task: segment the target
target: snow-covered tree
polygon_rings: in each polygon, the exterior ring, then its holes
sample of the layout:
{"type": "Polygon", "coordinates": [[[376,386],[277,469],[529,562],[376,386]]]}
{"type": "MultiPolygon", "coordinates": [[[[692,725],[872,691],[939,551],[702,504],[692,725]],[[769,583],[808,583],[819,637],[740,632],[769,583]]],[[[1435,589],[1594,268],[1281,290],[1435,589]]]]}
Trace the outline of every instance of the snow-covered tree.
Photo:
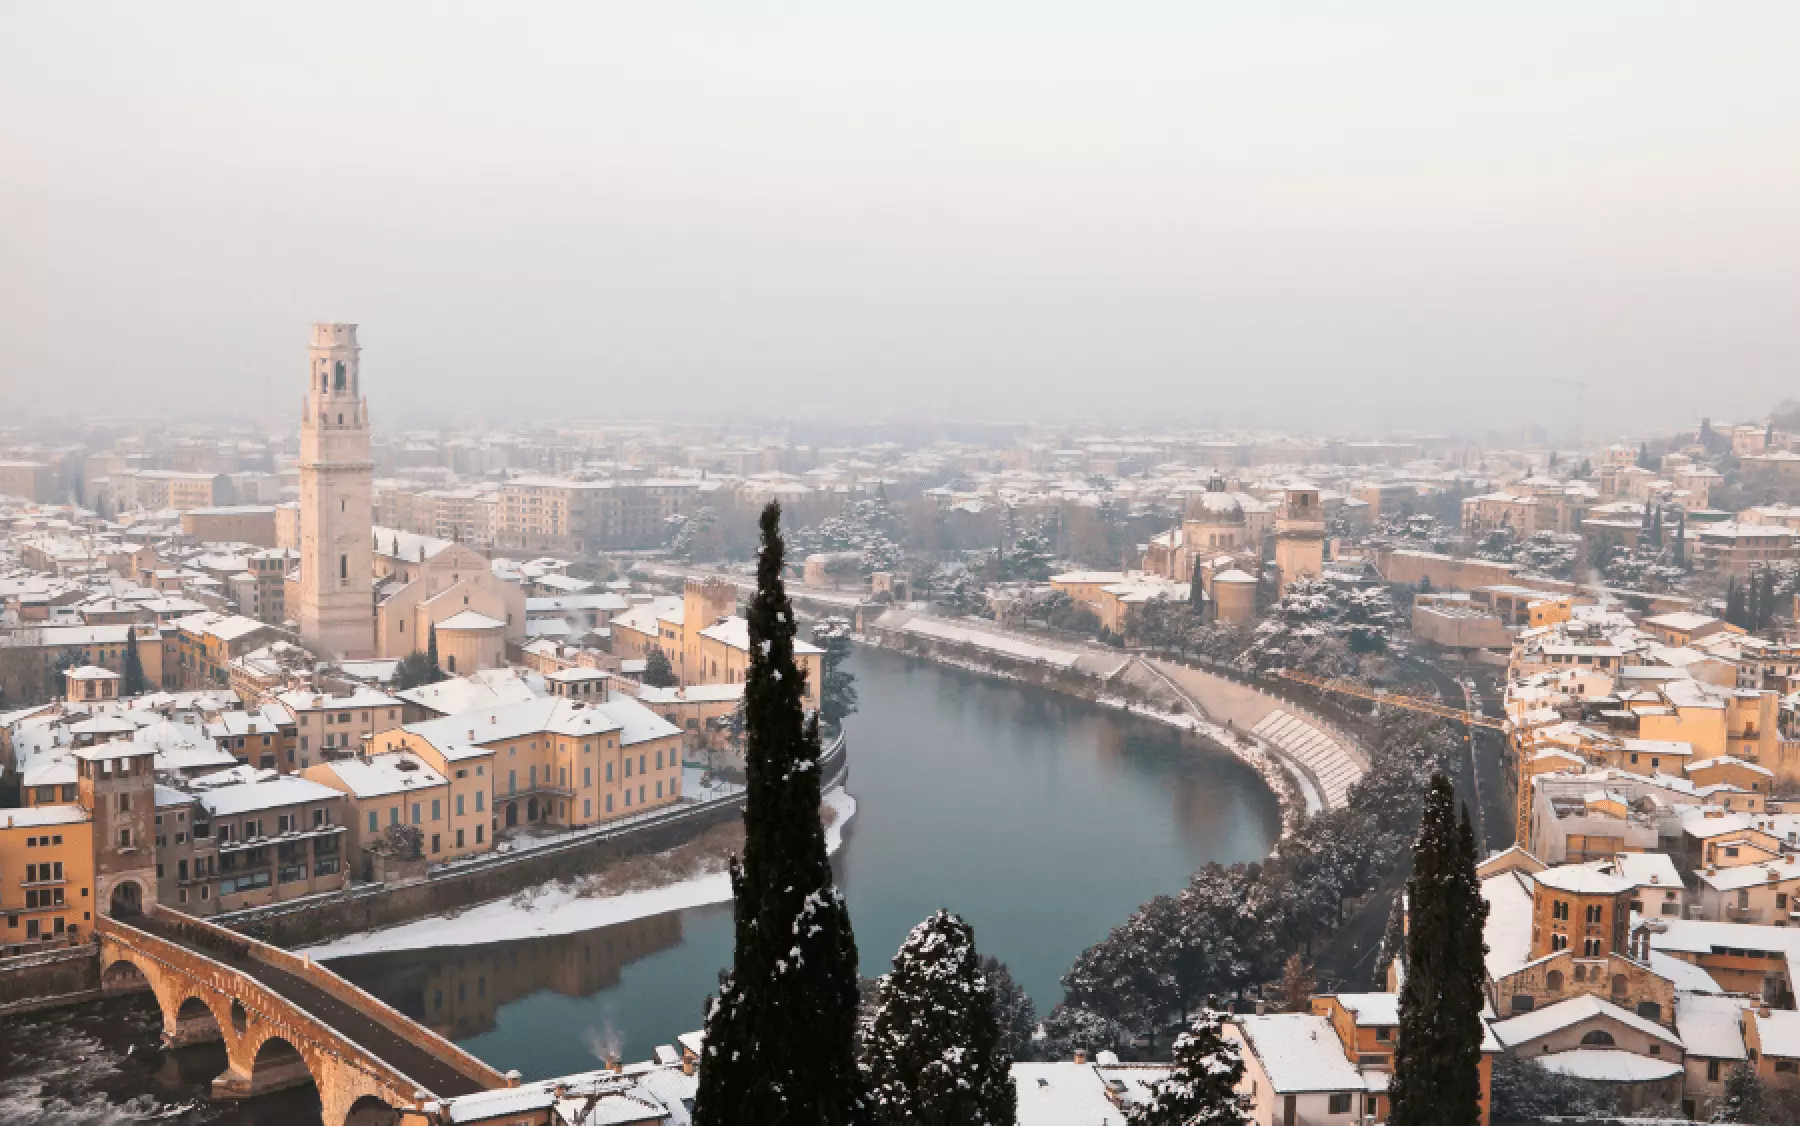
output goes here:
{"type": "Polygon", "coordinates": [[[833,877],[820,818],[820,729],[804,712],[802,679],[794,654],[794,613],[782,577],[785,550],[780,531],[780,506],[772,502],[763,510],[756,590],[746,614],[750,655],[745,687],[747,725],[744,855],[731,863],[734,925],[733,960],[706,1012],[704,1057],[692,1117],[697,1126],[738,1126],[743,1123],[791,1123],[809,1126],[842,1126],[862,1120],[861,1075],[855,1059],[858,1005],[857,953],[847,908],[833,877]]]}
{"type": "Polygon", "coordinates": [[[982,971],[992,995],[997,1020],[1004,1044],[1014,1060],[1025,1060],[1031,1058],[1035,1050],[1033,1041],[1038,1023],[1035,1006],[1028,994],[1012,975],[1006,964],[992,955],[982,957],[982,971]]]}
{"type": "Polygon", "coordinates": [[[1174,1040],[1171,1073],[1154,1087],[1150,1100],[1132,1106],[1126,1115],[1129,1126],[1238,1126],[1249,1122],[1250,1097],[1235,1090],[1245,1071],[1239,1046],[1222,1034],[1222,1014],[1209,1009],[1198,1014],[1189,1027],[1174,1040]]]}
{"type": "Polygon", "coordinates": [[[1044,1036],[1040,1054],[1048,1059],[1067,1059],[1076,1051],[1088,1053],[1114,1048],[1127,1037],[1127,1032],[1116,1021],[1087,1008],[1065,1002],[1056,1006],[1043,1023],[1044,1036]]]}
{"type": "Polygon", "coordinates": [[[1012,1126],[1016,1118],[1016,1091],[1011,1076],[1012,1061],[997,1017],[992,990],[983,974],[971,927],[953,914],[940,910],[913,928],[894,960],[894,970],[881,979],[878,1009],[866,1041],[863,1065],[870,1106],[877,1122],[897,1126],[953,1126],[1012,1126]]]}
{"type": "Polygon", "coordinates": [[[1301,579],[1288,583],[1282,597],[1259,623],[1245,659],[1256,668],[1288,667],[1325,675],[1347,675],[1356,671],[1364,657],[1386,653],[1392,632],[1401,624],[1386,589],[1378,586],[1360,587],[1319,579],[1301,579]]]}
{"type": "Polygon", "coordinates": [[[1053,570],[1053,535],[1048,519],[1041,519],[1028,531],[1018,536],[1002,555],[1002,577],[1008,581],[1031,582],[1043,582],[1049,579],[1053,570]]]}
{"type": "MultiPolygon", "coordinates": [[[[1491,1082],[1491,1119],[1496,1122],[1524,1122],[1553,1117],[1572,1118],[1600,1118],[1617,1112],[1617,1099],[1602,1085],[1552,1072],[1527,1056],[1500,1055],[1493,1060],[1491,1082]]],[[[1733,1118],[1732,1122],[1747,1122],[1751,1120],[1733,1118]]]]}
{"type": "Polygon", "coordinates": [[[897,540],[901,536],[899,520],[882,492],[873,497],[858,499],[847,504],[842,512],[798,531],[793,535],[795,554],[856,552],[860,554],[862,574],[896,570],[902,561],[902,552],[897,540]]]}
{"type": "Polygon", "coordinates": [[[834,729],[858,709],[854,674],[842,666],[853,651],[852,624],[848,618],[833,616],[820,619],[814,627],[813,641],[823,649],[820,707],[822,723],[834,729]]]}

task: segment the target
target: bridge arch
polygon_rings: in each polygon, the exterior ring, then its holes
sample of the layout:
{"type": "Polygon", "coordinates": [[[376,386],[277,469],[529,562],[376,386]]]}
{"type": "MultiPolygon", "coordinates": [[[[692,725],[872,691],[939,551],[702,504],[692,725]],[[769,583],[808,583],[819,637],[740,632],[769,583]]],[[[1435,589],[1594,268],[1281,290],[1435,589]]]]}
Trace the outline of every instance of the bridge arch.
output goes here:
{"type": "Polygon", "coordinates": [[[212,1006],[207,999],[195,994],[189,994],[175,1009],[172,1022],[164,1009],[165,1023],[164,1041],[170,1047],[182,1047],[194,1044],[218,1041],[224,1039],[222,1027],[212,1006]]]}
{"type": "Polygon", "coordinates": [[[355,1101],[348,1111],[345,1118],[345,1126],[398,1126],[401,1119],[401,1113],[379,1097],[371,1095],[365,1095],[355,1101]]]}

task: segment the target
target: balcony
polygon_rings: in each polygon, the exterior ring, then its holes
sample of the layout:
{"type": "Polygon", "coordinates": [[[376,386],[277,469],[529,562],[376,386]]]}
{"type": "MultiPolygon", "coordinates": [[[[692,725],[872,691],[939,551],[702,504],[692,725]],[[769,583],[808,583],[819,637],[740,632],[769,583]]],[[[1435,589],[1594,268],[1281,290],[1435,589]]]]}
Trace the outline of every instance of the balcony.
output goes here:
{"type": "Polygon", "coordinates": [[[1760,908],[1747,907],[1732,905],[1727,905],[1724,911],[1725,917],[1728,921],[1742,923],[1757,923],[1761,921],[1765,912],[1760,908]]]}

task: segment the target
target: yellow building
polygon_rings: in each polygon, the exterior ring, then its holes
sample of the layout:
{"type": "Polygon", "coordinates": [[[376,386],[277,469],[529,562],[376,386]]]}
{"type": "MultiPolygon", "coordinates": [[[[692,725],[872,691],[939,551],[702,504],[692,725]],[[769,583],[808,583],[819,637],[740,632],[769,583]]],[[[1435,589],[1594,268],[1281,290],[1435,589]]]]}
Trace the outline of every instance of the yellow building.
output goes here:
{"type": "Polygon", "coordinates": [[[0,952],[10,955],[29,952],[44,945],[80,941],[91,927],[93,906],[94,854],[91,819],[85,809],[72,803],[0,811],[0,915],[4,916],[4,929],[0,929],[0,952]]]}
{"type": "Polygon", "coordinates": [[[449,781],[450,837],[466,848],[490,845],[493,833],[531,823],[563,828],[583,827],[677,802],[681,793],[681,731],[630,697],[616,696],[601,704],[551,697],[465,712],[407,725],[379,737],[383,749],[411,751],[449,781]]]}
{"type": "Polygon", "coordinates": [[[403,719],[403,706],[398,699],[373,689],[360,688],[353,693],[340,696],[297,690],[279,693],[274,704],[291,718],[298,760],[295,765],[302,771],[316,762],[349,755],[362,749],[365,739],[400,726],[403,719]]]}
{"type": "MultiPolygon", "coordinates": [[[[488,560],[461,543],[377,526],[372,537],[378,602],[376,612],[376,647],[380,656],[401,657],[428,649],[431,625],[441,624],[467,611],[501,622],[504,639],[519,643],[525,638],[526,597],[520,585],[496,578],[488,560]]],[[[496,664],[468,664],[471,655],[459,664],[458,671],[467,672],[496,664]]],[[[445,639],[440,633],[440,657],[445,639]]]]}
{"type": "Polygon", "coordinates": [[[388,828],[401,824],[419,829],[424,858],[434,863],[486,850],[488,842],[476,843],[464,824],[460,829],[453,814],[454,797],[448,779],[415,754],[402,751],[341,759],[313,766],[304,771],[305,778],[348,795],[346,853],[365,872],[364,850],[379,841],[388,828]]]}
{"type": "MultiPolygon", "coordinates": [[[[736,587],[726,580],[687,580],[682,598],[664,597],[636,606],[612,619],[613,654],[625,660],[647,658],[652,650],[662,651],[683,686],[744,683],[751,660],[747,621],[736,613],[736,587]]],[[[806,678],[806,707],[817,709],[821,692],[823,649],[796,638],[794,644],[795,660],[806,678]]]]}

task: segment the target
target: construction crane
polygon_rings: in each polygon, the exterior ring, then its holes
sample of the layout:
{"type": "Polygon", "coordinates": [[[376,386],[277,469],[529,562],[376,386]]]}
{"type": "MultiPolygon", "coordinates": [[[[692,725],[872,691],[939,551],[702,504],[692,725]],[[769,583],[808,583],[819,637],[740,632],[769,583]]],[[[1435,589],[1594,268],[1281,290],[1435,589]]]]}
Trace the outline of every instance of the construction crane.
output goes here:
{"type": "MultiPolygon", "coordinates": [[[[1508,722],[1465,709],[1450,707],[1428,699],[1370,688],[1355,682],[1321,677],[1288,669],[1277,671],[1282,678],[1306,685],[1318,691],[1348,696],[1402,709],[1431,715],[1464,725],[1471,755],[1470,770],[1476,769],[1473,759],[1473,730],[1478,727],[1510,736],[1512,727],[1508,722]]],[[[1529,789],[1524,756],[1515,754],[1517,766],[1515,816],[1515,843],[1524,845],[1529,829],[1529,789]]]]}

